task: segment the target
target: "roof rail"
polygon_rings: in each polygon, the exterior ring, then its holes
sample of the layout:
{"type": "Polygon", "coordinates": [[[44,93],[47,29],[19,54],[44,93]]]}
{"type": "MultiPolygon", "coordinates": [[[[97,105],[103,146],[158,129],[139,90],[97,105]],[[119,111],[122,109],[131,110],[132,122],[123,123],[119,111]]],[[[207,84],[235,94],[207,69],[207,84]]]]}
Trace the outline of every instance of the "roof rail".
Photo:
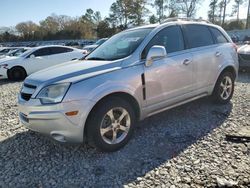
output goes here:
{"type": "Polygon", "coordinates": [[[198,18],[199,19],[191,18],[184,18],[174,17],[172,18],[168,18],[160,22],[160,24],[167,23],[167,22],[180,21],[190,21],[201,22],[212,23],[207,20],[202,19],[198,18]]]}

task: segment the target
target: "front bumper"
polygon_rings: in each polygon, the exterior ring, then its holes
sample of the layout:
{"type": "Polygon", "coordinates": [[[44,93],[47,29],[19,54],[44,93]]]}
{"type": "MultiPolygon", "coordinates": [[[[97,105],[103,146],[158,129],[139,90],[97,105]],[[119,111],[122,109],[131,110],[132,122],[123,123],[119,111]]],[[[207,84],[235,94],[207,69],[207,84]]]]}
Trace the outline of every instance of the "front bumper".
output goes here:
{"type": "Polygon", "coordinates": [[[242,68],[250,68],[250,54],[241,54],[237,55],[239,56],[239,67],[242,68]]]}
{"type": "Polygon", "coordinates": [[[7,73],[7,69],[1,68],[0,69],[0,79],[4,79],[8,78],[7,73]]]}
{"type": "Polygon", "coordinates": [[[19,110],[19,117],[20,121],[24,126],[33,131],[41,133],[48,136],[57,141],[61,142],[78,143],[82,143],[84,139],[84,127],[87,116],[89,112],[90,106],[93,105],[91,101],[83,100],[73,101],[50,105],[45,105],[41,104],[39,99],[31,99],[28,101],[23,100],[19,94],[18,98],[19,110]],[[78,111],[78,114],[74,116],[66,116],[65,112],[69,112],[72,111],[78,111]]]}

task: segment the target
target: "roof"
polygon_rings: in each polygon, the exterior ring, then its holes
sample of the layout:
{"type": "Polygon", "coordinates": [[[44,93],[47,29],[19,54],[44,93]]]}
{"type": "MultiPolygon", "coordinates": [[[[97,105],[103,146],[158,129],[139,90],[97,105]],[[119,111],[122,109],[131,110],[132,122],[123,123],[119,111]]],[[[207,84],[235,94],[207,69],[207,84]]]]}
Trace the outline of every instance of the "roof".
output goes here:
{"type": "Polygon", "coordinates": [[[185,18],[181,18],[176,17],[172,18],[169,18],[160,22],[160,23],[155,24],[151,24],[142,26],[135,27],[127,29],[126,31],[135,30],[133,29],[155,28],[159,26],[171,23],[176,23],[176,22],[184,24],[189,23],[200,24],[213,25],[215,25],[210,22],[206,20],[201,19],[185,18]]]}

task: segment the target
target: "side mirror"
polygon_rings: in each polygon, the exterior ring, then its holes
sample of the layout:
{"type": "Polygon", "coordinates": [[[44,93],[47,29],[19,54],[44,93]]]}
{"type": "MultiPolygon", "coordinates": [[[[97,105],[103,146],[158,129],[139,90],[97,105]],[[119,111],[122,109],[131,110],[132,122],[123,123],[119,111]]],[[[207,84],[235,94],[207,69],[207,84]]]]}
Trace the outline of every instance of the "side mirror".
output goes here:
{"type": "Polygon", "coordinates": [[[28,57],[33,58],[35,58],[35,56],[36,55],[32,54],[28,57]]]}
{"type": "Polygon", "coordinates": [[[146,58],[146,62],[145,65],[147,66],[151,66],[154,60],[159,59],[161,59],[167,57],[167,53],[165,48],[164,46],[160,46],[154,45],[156,46],[152,46],[149,51],[146,58]]]}

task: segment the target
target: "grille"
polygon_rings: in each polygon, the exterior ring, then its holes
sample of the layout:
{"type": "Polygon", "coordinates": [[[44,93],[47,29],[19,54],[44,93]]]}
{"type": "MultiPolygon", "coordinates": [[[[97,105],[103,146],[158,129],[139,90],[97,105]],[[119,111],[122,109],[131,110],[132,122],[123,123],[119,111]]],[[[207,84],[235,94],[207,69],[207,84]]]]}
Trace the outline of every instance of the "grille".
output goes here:
{"type": "Polygon", "coordinates": [[[249,61],[250,61],[250,54],[239,54],[239,57],[244,60],[249,61]]]}
{"type": "Polygon", "coordinates": [[[25,100],[25,101],[29,101],[33,93],[35,92],[36,86],[31,85],[26,83],[24,83],[23,86],[21,93],[21,98],[25,100]]]}

